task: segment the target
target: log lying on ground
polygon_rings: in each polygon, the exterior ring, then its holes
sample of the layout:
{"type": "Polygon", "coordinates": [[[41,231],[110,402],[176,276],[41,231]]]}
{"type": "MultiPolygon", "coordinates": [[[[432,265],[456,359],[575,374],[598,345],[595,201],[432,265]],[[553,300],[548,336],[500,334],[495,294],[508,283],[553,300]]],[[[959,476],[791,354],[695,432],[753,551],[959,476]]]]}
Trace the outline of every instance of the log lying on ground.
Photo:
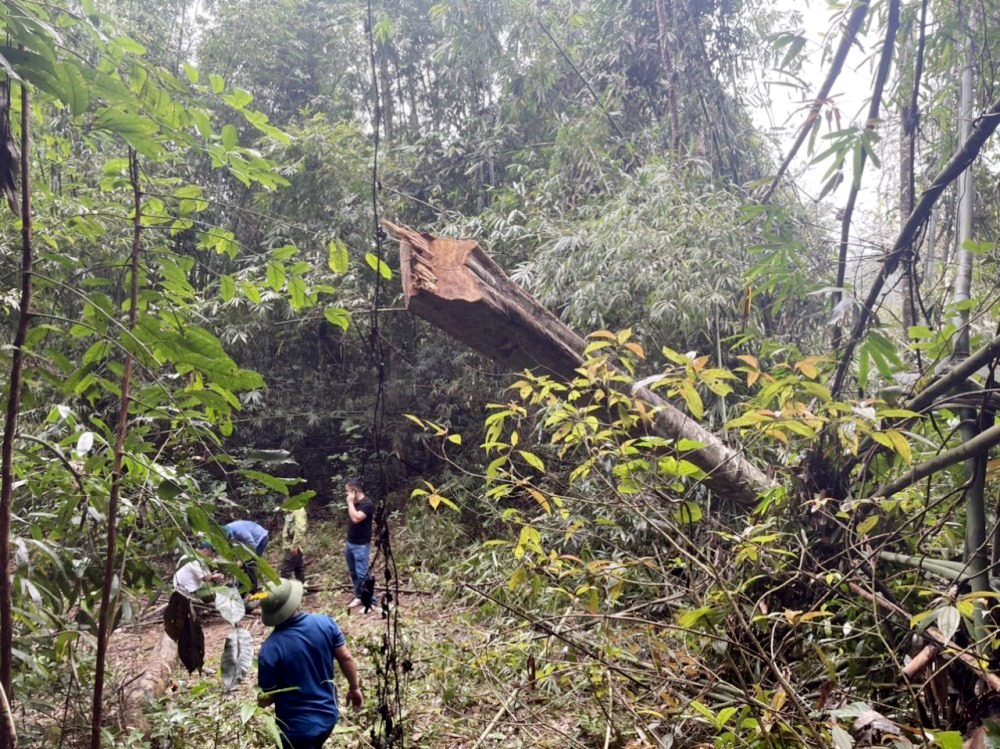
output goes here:
{"type": "MultiPolygon", "coordinates": [[[[407,309],[510,371],[531,370],[565,380],[573,379],[582,363],[585,341],[531,296],[517,286],[475,241],[438,238],[384,222],[400,241],[400,266],[407,309]]],[[[765,475],[742,455],[647,388],[636,388],[632,394],[654,408],[653,426],[658,435],[673,440],[688,439],[705,446],[684,456],[708,474],[705,483],[723,499],[749,505],[769,484],[765,475]]]]}
{"type": "Polygon", "coordinates": [[[145,733],[150,729],[144,711],[152,701],[164,695],[169,684],[171,675],[179,660],[177,643],[164,632],[156,647],[148,657],[145,670],[125,689],[122,700],[122,724],[127,728],[136,728],[145,733]]]}

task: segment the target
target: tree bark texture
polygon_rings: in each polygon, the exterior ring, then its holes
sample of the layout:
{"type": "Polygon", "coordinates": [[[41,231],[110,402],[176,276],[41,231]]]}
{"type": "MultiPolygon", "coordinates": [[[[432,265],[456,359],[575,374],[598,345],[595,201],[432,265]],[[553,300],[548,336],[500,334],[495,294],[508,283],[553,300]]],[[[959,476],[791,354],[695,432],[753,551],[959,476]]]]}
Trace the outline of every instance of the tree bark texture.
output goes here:
{"type": "MultiPolygon", "coordinates": [[[[386,222],[386,227],[399,238],[401,275],[407,309],[512,372],[527,369],[564,380],[573,379],[582,363],[586,342],[540,303],[513,283],[475,241],[437,238],[386,222]]],[[[690,439],[705,446],[684,456],[707,473],[706,485],[724,499],[742,505],[750,504],[770,484],[763,472],[699,424],[647,388],[636,388],[631,394],[654,408],[653,429],[665,439],[690,439]]]]}
{"type": "MultiPolygon", "coordinates": [[[[32,317],[33,275],[33,233],[30,180],[30,110],[27,84],[21,83],[21,202],[20,207],[22,248],[21,289],[17,327],[12,344],[11,367],[0,456],[0,669],[0,685],[7,719],[0,721],[0,749],[16,746],[16,736],[10,711],[12,704],[13,596],[10,560],[14,473],[13,468],[14,442],[16,438],[21,402],[24,361],[24,349],[32,317]]],[[[8,143],[0,143],[0,148],[8,148],[8,143]]]]}
{"type": "Polygon", "coordinates": [[[149,703],[165,694],[172,673],[179,661],[178,647],[176,642],[164,632],[156,647],[149,656],[145,670],[129,686],[123,696],[121,720],[125,728],[136,728],[145,732],[150,728],[144,712],[149,703]]]}

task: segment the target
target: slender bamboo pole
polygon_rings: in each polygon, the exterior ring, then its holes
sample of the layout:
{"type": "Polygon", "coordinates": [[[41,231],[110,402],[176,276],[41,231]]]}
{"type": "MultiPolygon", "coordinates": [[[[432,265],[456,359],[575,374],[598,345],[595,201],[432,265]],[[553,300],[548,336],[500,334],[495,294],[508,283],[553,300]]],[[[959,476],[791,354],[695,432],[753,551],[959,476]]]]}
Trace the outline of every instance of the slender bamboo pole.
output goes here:
{"type": "MultiPolygon", "coordinates": [[[[133,358],[131,354],[126,353],[123,367],[121,393],[118,413],[113,457],[112,478],[107,515],[106,554],[99,620],[92,711],[91,738],[91,749],[101,749],[101,730],[105,668],[105,660],[114,610],[117,606],[117,596],[112,596],[116,564],[117,518],[122,479],[122,464],[130,398],[130,387],[133,358]]],[[[134,200],[133,240],[131,250],[128,331],[134,331],[137,318],[138,279],[141,244],[142,195],[141,191],[138,158],[134,150],[129,150],[129,168],[134,200]]]]}

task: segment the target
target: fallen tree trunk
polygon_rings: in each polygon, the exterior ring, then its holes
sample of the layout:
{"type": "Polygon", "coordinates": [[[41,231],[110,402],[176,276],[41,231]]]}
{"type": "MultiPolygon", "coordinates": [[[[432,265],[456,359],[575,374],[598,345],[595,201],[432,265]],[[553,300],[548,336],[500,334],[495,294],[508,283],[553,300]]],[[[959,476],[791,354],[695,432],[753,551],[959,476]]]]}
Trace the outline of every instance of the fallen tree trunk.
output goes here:
{"type": "MultiPolygon", "coordinates": [[[[400,241],[400,262],[406,309],[513,372],[527,369],[565,380],[573,379],[582,363],[586,341],[507,277],[501,268],[472,240],[437,238],[385,222],[400,241]]],[[[724,499],[746,506],[770,484],[763,472],[709,431],[647,388],[635,388],[632,394],[654,408],[653,426],[657,434],[667,439],[696,441],[704,447],[684,456],[707,474],[706,485],[724,499]]]]}
{"type": "Polygon", "coordinates": [[[146,668],[124,691],[122,698],[121,720],[124,728],[135,728],[145,733],[150,729],[145,714],[145,710],[152,701],[164,695],[169,684],[171,675],[179,660],[177,643],[164,632],[156,647],[148,657],[146,668]]]}

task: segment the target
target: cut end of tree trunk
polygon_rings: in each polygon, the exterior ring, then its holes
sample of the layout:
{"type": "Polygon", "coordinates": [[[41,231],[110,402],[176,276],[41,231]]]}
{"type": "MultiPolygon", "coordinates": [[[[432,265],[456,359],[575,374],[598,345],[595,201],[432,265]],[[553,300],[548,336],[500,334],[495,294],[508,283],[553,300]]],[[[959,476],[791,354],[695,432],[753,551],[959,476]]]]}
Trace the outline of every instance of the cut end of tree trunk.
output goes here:
{"type": "Polygon", "coordinates": [[[527,369],[546,372],[564,379],[572,378],[581,364],[584,341],[544,307],[510,280],[499,266],[474,241],[438,238],[384,221],[387,228],[399,238],[402,282],[407,309],[477,351],[512,371],[527,369]]]}
{"type": "MultiPolygon", "coordinates": [[[[530,370],[568,381],[577,376],[577,369],[582,365],[585,340],[511,280],[475,241],[438,238],[384,221],[387,228],[399,238],[403,286],[407,309],[510,371],[530,370]]],[[[765,475],[745,458],[674,406],[643,387],[633,394],[655,409],[652,427],[657,434],[672,440],[686,439],[704,446],[684,456],[707,473],[706,485],[729,501],[745,506],[770,485],[765,475]]]]}

